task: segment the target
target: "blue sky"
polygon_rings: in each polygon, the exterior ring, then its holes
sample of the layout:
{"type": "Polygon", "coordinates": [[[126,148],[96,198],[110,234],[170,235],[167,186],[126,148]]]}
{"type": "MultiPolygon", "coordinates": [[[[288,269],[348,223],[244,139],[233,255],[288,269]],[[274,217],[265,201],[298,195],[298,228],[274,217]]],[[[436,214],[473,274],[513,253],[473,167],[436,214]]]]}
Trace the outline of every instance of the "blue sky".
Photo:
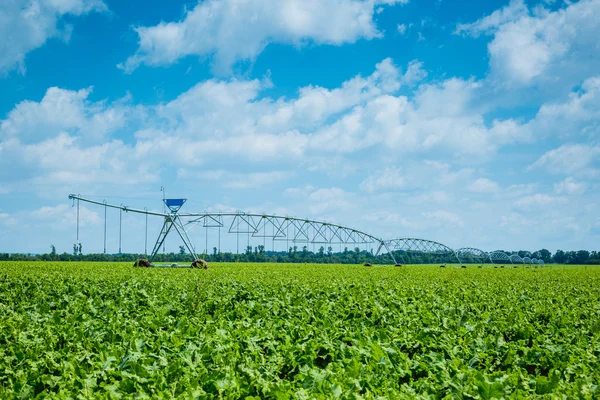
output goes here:
{"type": "MultiPolygon", "coordinates": [[[[161,185],[171,197],[188,197],[187,211],[240,210],[285,214],[338,222],[383,237],[423,237],[455,248],[469,246],[485,249],[597,249],[600,237],[600,40],[600,0],[526,2],[522,1],[299,0],[273,1],[207,0],[199,2],[80,0],[7,0],[0,8],[0,63],[0,252],[44,252],[54,243],[59,252],[70,250],[75,238],[74,211],[67,197],[70,192],[132,207],[160,209],[161,185]]],[[[102,251],[103,210],[87,205],[81,209],[83,251],[102,251]]],[[[140,231],[144,220],[130,216],[124,223],[124,251],[140,252],[140,231]]],[[[118,214],[111,215],[109,232],[115,232],[118,214]]],[[[117,251],[113,234],[108,252],[117,251]]],[[[155,220],[150,229],[152,237],[160,222],[155,220]]]]}

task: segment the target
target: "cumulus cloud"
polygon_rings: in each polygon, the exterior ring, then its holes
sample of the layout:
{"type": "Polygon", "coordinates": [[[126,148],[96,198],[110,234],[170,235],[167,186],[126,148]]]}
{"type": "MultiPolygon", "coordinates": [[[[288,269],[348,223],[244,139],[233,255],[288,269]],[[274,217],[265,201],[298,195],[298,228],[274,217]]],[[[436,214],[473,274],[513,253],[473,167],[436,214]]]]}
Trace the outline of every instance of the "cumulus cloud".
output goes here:
{"type": "Polygon", "coordinates": [[[478,36],[483,33],[492,33],[503,25],[514,21],[518,19],[529,15],[529,11],[523,0],[511,0],[507,6],[495,11],[491,14],[480,19],[475,22],[467,24],[458,24],[455,33],[460,34],[469,34],[474,36],[478,36]]]}
{"type": "MultiPolygon", "coordinates": [[[[271,98],[263,94],[274,84],[267,79],[210,79],[197,84],[171,101],[154,105],[135,106],[129,97],[113,102],[89,100],[91,88],[74,91],[51,87],[40,101],[21,101],[0,123],[0,179],[5,190],[15,190],[14,185],[87,182],[152,182],[159,179],[166,168],[181,169],[180,179],[191,179],[198,167],[210,165],[210,171],[229,171],[232,160],[238,165],[261,164],[256,173],[275,172],[300,168],[341,178],[357,173],[365,148],[384,160],[379,176],[363,177],[359,188],[368,193],[396,190],[404,185],[415,186],[415,182],[434,181],[440,186],[462,181],[462,188],[472,183],[471,190],[496,190],[495,186],[485,181],[476,182],[471,168],[451,169],[448,164],[431,161],[403,165],[402,173],[394,167],[388,167],[397,156],[426,158],[431,151],[442,151],[452,159],[472,163],[481,162],[503,145],[530,140],[533,128],[512,119],[486,121],[487,108],[481,107],[479,93],[481,82],[454,78],[419,85],[412,96],[403,95],[400,89],[424,76],[422,65],[416,60],[403,69],[384,58],[369,76],[358,75],[333,88],[307,86],[300,88],[296,97],[271,98]],[[18,166],[18,174],[10,173],[10,166],[18,166]],[[101,165],[111,166],[102,171],[101,165]]],[[[564,112],[578,118],[585,115],[584,123],[594,121],[593,105],[595,81],[591,80],[564,103],[552,103],[555,112],[542,115],[559,115],[559,110],[585,110],[564,112]]],[[[547,163],[543,159],[530,168],[547,163]]]]}
{"type": "Polygon", "coordinates": [[[547,194],[540,193],[524,197],[514,202],[514,205],[518,208],[527,210],[528,209],[532,209],[538,207],[542,207],[554,205],[567,203],[567,199],[563,197],[552,196],[547,194]]]}
{"type": "Polygon", "coordinates": [[[322,188],[315,190],[308,195],[307,199],[309,200],[310,208],[312,214],[320,214],[328,211],[339,212],[353,208],[353,203],[350,199],[350,194],[339,188],[334,187],[330,188],[322,188]]]}
{"type": "Polygon", "coordinates": [[[495,182],[489,179],[485,178],[479,178],[467,187],[470,191],[478,193],[495,193],[500,191],[500,186],[495,182]]]}
{"type": "MultiPolygon", "coordinates": [[[[77,217],[77,209],[66,204],[61,204],[57,206],[44,206],[30,212],[28,217],[46,222],[47,221],[53,222],[57,228],[65,228],[72,227],[77,217]]],[[[80,228],[97,225],[103,221],[98,214],[98,213],[85,206],[81,205],[79,208],[79,220],[80,228]]]]}
{"type": "Polygon", "coordinates": [[[541,106],[534,119],[527,124],[531,131],[538,132],[538,135],[561,137],[586,136],[590,138],[597,138],[600,134],[600,76],[595,76],[589,78],[584,81],[579,89],[570,93],[565,101],[555,101],[546,103],[541,106]]]}
{"type": "Polygon", "coordinates": [[[600,0],[584,0],[577,2],[565,2],[566,6],[553,12],[539,6],[530,11],[522,0],[513,0],[509,5],[470,24],[460,24],[455,32],[477,36],[481,34],[493,35],[493,39],[488,45],[492,73],[506,84],[518,86],[536,83],[554,84],[568,82],[567,86],[594,73],[600,65],[600,44],[597,39],[600,35],[600,26],[596,17],[600,11],[600,0]]]}
{"type": "Polygon", "coordinates": [[[380,190],[390,190],[401,189],[404,185],[404,178],[399,168],[395,167],[389,167],[368,177],[359,185],[361,190],[371,193],[380,190]]]}
{"type": "Polygon", "coordinates": [[[55,87],[50,87],[40,102],[26,100],[19,103],[9,112],[6,119],[0,121],[0,138],[5,140],[15,138],[24,143],[36,142],[53,136],[58,132],[69,132],[93,141],[104,139],[111,133],[124,126],[127,120],[132,118],[133,109],[120,101],[108,105],[102,102],[93,103],[87,99],[93,88],[87,88],[76,91],[67,90],[55,87]]]}
{"type": "Polygon", "coordinates": [[[568,195],[577,194],[581,194],[585,192],[586,188],[586,184],[582,182],[577,181],[570,176],[562,181],[554,184],[554,192],[557,194],[564,194],[568,195]]]}
{"type": "Polygon", "coordinates": [[[444,210],[434,210],[436,211],[426,212],[422,213],[422,216],[429,220],[434,221],[436,226],[444,226],[449,225],[461,227],[465,225],[461,218],[457,214],[444,210]]]}
{"type": "Polygon", "coordinates": [[[57,37],[69,40],[70,27],[59,29],[58,23],[64,15],[72,15],[79,16],[95,11],[106,11],[107,7],[102,0],[3,0],[0,4],[0,55],[0,77],[17,68],[21,74],[25,74],[25,58],[27,53],[42,46],[48,39],[57,37]]]}
{"type": "Polygon", "coordinates": [[[273,171],[263,172],[241,173],[223,170],[219,170],[201,171],[197,172],[184,169],[178,172],[178,176],[182,178],[190,178],[208,181],[220,182],[222,187],[234,189],[248,189],[268,186],[282,181],[289,178],[293,174],[288,171],[273,171]]]}
{"type": "Polygon", "coordinates": [[[301,187],[286,188],[283,193],[284,196],[294,198],[303,198],[307,195],[306,194],[311,192],[315,190],[315,187],[311,185],[303,185],[305,186],[301,187]]]}
{"type": "Polygon", "coordinates": [[[159,178],[155,171],[150,172],[152,163],[147,161],[143,162],[134,148],[118,140],[113,140],[100,145],[84,146],[79,143],[78,139],[65,133],[61,133],[57,136],[34,144],[24,145],[13,139],[6,142],[0,149],[0,170],[7,171],[6,175],[0,173],[0,178],[3,182],[20,184],[22,189],[32,184],[43,186],[57,184],[75,184],[90,185],[104,183],[130,184],[155,181],[159,178]]]}
{"type": "Polygon", "coordinates": [[[153,66],[169,65],[186,56],[213,57],[214,66],[217,71],[225,73],[237,62],[243,60],[254,60],[271,42],[301,46],[306,43],[337,45],[355,42],[360,39],[370,39],[381,37],[382,33],[377,29],[374,19],[375,9],[385,5],[389,6],[406,2],[406,0],[307,0],[259,1],[207,0],[186,11],[182,20],[175,22],[162,22],[155,26],[134,28],[139,37],[139,47],[136,53],[118,66],[129,73],[142,64],[153,66]]]}
{"type": "Polygon", "coordinates": [[[600,157],[600,146],[594,146],[586,144],[565,144],[556,149],[548,151],[532,164],[529,167],[530,170],[541,168],[546,170],[551,173],[558,174],[573,174],[575,173],[587,176],[594,176],[598,174],[597,164],[600,157]]]}
{"type": "MultiPolygon", "coordinates": [[[[170,102],[134,107],[129,97],[113,102],[88,100],[92,87],[74,91],[51,87],[40,101],[26,100],[16,105],[0,123],[0,151],[6,164],[9,159],[22,166],[21,175],[56,179],[60,182],[84,180],[84,175],[78,172],[89,167],[93,171],[106,161],[113,170],[87,174],[88,180],[109,180],[128,170],[135,171],[147,182],[157,178],[162,167],[189,168],[229,159],[292,166],[304,165],[310,171],[335,171],[353,173],[356,169],[343,160],[343,155],[374,147],[384,152],[424,153],[433,149],[449,150],[450,154],[474,158],[487,155],[503,144],[522,140],[518,134],[506,135],[502,129],[512,121],[494,121],[487,125],[476,105],[478,82],[453,78],[442,82],[420,85],[412,99],[397,92],[405,85],[412,84],[426,76],[421,63],[414,61],[403,71],[387,58],[376,65],[372,75],[354,77],[333,88],[311,86],[301,87],[296,97],[272,99],[261,94],[273,84],[268,80],[211,79],[199,83],[170,102]],[[119,141],[112,138],[121,131],[130,135],[119,141]],[[65,163],[67,153],[74,161],[65,163]]],[[[369,192],[390,184],[394,171],[389,170],[378,180],[362,185],[369,192]]]]}

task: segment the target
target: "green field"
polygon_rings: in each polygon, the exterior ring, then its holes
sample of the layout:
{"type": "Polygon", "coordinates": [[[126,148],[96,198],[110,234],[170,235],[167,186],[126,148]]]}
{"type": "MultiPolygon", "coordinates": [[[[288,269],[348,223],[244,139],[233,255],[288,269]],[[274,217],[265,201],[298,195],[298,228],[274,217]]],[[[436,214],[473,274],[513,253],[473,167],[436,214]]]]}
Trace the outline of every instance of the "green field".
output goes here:
{"type": "Polygon", "coordinates": [[[213,264],[209,270],[173,269],[133,269],[130,264],[0,262],[0,398],[30,398],[40,394],[57,397],[108,398],[126,397],[241,398],[532,398],[600,398],[600,268],[551,266],[541,269],[445,268],[426,266],[395,267],[297,264],[213,264]]]}

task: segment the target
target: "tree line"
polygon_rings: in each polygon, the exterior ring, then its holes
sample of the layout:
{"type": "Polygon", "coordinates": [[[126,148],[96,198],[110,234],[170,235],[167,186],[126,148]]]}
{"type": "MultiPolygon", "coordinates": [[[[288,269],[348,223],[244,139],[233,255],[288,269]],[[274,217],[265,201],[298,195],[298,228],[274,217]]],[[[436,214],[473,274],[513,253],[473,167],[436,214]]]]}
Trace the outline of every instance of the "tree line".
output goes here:
{"type": "MultiPolygon", "coordinates": [[[[253,247],[248,245],[242,253],[220,252],[215,246],[210,253],[204,253],[199,256],[210,262],[267,262],[290,263],[319,263],[352,264],[366,263],[381,264],[389,264],[393,262],[389,254],[374,255],[372,251],[362,250],[357,247],[352,250],[346,247],[343,251],[334,252],[331,246],[326,248],[322,246],[316,251],[310,251],[308,246],[291,246],[288,251],[267,251],[263,245],[253,247]]],[[[106,262],[133,262],[140,258],[148,258],[143,254],[129,253],[113,254],[95,253],[83,254],[81,244],[73,246],[73,253],[57,253],[55,246],[51,244],[49,253],[39,254],[7,253],[0,253],[0,261],[83,261],[106,262]]],[[[502,251],[509,255],[517,254],[521,257],[539,258],[547,264],[600,264],[600,252],[583,250],[575,251],[569,251],[557,250],[553,255],[547,248],[535,252],[523,251],[502,251]]],[[[404,264],[418,264],[457,263],[456,257],[446,254],[436,254],[413,251],[395,251],[394,255],[397,262],[404,264]]],[[[191,257],[181,245],[178,253],[158,253],[153,262],[192,262],[191,257]]],[[[489,262],[489,260],[462,260],[466,262],[489,262]]]]}

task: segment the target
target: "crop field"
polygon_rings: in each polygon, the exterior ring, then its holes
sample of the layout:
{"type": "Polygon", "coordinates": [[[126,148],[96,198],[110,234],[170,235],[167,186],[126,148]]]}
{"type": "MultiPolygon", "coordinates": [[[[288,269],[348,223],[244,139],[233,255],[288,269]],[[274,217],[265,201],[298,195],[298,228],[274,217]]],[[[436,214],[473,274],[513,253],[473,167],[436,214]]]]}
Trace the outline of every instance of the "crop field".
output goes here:
{"type": "Polygon", "coordinates": [[[173,269],[135,269],[129,264],[0,262],[0,398],[30,398],[40,395],[61,398],[163,397],[248,399],[411,398],[600,398],[600,268],[551,266],[541,269],[445,268],[429,266],[389,267],[301,264],[212,264],[209,270],[173,269]]]}

